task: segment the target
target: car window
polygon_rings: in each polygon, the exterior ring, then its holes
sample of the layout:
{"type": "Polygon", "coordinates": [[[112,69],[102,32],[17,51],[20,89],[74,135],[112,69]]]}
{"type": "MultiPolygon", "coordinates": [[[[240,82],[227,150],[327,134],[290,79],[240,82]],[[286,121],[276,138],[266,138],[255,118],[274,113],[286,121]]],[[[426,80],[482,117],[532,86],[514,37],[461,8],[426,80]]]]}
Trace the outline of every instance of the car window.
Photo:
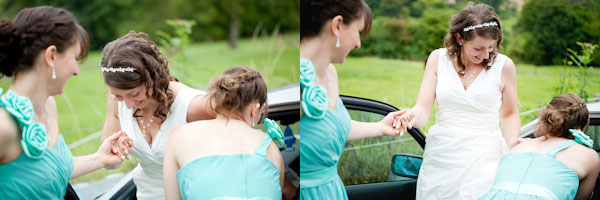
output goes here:
{"type": "MultiPolygon", "coordinates": [[[[280,120],[275,120],[275,121],[279,126],[281,130],[284,135],[284,143],[283,147],[286,148],[282,151],[292,151],[295,149],[299,148],[300,142],[300,134],[299,130],[300,128],[299,123],[300,125],[299,121],[297,121],[291,124],[286,125],[282,125],[280,120]],[[292,139],[291,135],[295,136],[292,139]]],[[[261,124],[256,126],[256,128],[260,129],[266,133],[267,129],[262,122],[261,124]]]]}
{"type": "MultiPolygon", "coordinates": [[[[338,166],[338,171],[340,176],[343,181],[344,185],[348,185],[383,182],[387,181],[390,173],[390,168],[393,155],[401,153],[406,154],[419,155],[423,155],[423,149],[410,134],[407,133],[403,136],[382,136],[347,142],[338,166]]],[[[353,120],[365,122],[376,122],[381,120],[384,116],[379,114],[362,111],[353,110],[349,110],[350,115],[353,120]]]]}

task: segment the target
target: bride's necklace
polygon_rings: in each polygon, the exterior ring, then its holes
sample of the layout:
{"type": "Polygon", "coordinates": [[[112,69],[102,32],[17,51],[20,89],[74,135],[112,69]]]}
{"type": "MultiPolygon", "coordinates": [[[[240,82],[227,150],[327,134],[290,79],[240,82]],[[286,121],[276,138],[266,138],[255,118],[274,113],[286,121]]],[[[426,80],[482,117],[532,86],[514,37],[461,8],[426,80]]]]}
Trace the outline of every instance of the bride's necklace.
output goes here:
{"type": "Polygon", "coordinates": [[[142,132],[144,136],[148,135],[146,133],[146,128],[150,127],[152,122],[153,122],[154,116],[152,115],[148,121],[144,125],[144,121],[142,117],[141,116],[139,120],[138,121],[138,122],[142,128],[142,132]]]}
{"type": "Polygon", "coordinates": [[[470,86],[474,80],[475,74],[481,70],[475,69],[470,72],[472,73],[465,73],[466,70],[460,71],[459,73],[462,77],[464,81],[464,87],[466,88],[470,86]],[[466,75],[467,74],[469,75],[466,75]]]}

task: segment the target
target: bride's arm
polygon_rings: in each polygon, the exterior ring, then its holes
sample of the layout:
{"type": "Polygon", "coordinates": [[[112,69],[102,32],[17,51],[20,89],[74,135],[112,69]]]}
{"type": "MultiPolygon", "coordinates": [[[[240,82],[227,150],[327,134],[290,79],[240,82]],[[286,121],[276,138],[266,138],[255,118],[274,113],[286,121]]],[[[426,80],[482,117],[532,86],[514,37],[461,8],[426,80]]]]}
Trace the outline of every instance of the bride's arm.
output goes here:
{"type": "Polygon", "coordinates": [[[425,125],[428,121],[430,117],[433,105],[435,98],[435,91],[437,83],[437,68],[439,56],[439,50],[434,50],[429,56],[427,62],[425,71],[419,92],[415,106],[408,111],[407,114],[412,114],[413,118],[410,123],[411,123],[411,127],[421,127],[425,125]]]}
{"type": "Polygon", "coordinates": [[[521,121],[520,123],[519,113],[517,105],[518,102],[517,97],[516,70],[513,61],[508,57],[504,64],[502,72],[502,95],[501,118],[501,127],[503,135],[507,144],[516,144],[514,141],[519,138],[520,128],[521,121]]]}
{"type": "MultiPolygon", "coordinates": [[[[102,132],[101,143],[108,137],[117,132],[121,131],[118,115],[118,107],[117,102],[118,102],[116,98],[113,94],[109,93],[107,99],[107,109],[106,114],[105,121],[102,132]]],[[[133,146],[133,142],[128,138],[126,133],[123,133],[121,137],[116,143],[112,145],[111,151],[115,154],[123,158],[121,159],[129,158],[129,148],[133,146]]],[[[114,165],[104,166],[108,169],[115,169],[119,168],[122,163],[118,163],[114,165]]]]}

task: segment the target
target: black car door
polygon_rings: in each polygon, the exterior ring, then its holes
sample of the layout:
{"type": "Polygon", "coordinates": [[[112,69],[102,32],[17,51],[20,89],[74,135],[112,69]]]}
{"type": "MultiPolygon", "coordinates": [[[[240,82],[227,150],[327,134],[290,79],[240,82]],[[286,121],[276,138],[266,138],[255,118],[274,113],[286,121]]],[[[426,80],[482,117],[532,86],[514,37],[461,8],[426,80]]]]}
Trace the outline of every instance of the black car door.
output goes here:
{"type": "MultiPolygon", "coordinates": [[[[394,155],[401,154],[419,158],[422,156],[425,143],[425,136],[419,129],[415,128],[410,130],[408,135],[394,137],[390,136],[383,136],[347,142],[344,152],[339,162],[338,171],[344,183],[349,199],[415,199],[415,194],[417,176],[400,176],[394,172],[392,162],[394,155]]],[[[397,111],[398,109],[388,104],[373,100],[342,95],[341,97],[353,120],[369,122],[377,122],[390,112],[397,111]]]]}

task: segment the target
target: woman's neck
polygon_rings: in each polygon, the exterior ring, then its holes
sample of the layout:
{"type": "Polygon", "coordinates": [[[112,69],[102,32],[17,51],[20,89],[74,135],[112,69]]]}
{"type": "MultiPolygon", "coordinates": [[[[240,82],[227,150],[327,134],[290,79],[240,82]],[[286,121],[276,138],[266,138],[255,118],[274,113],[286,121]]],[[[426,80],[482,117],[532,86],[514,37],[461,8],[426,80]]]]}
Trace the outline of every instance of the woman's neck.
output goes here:
{"type": "Polygon", "coordinates": [[[327,67],[329,66],[331,62],[332,50],[326,45],[322,45],[325,43],[320,35],[315,37],[302,40],[300,44],[300,57],[305,58],[309,60],[314,64],[315,72],[318,78],[322,78],[326,76],[327,67]]]}
{"type": "Polygon", "coordinates": [[[242,124],[246,125],[251,126],[248,122],[242,119],[240,119],[236,117],[227,117],[223,115],[219,114],[218,114],[215,119],[220,121],[224,121],[226,123],[231,123],[242,124]]]}
{"type": "Polygon", "coordinates": [[[46,115],[46,111],[45,106],[49,96],[48,85],[48,78],[40,77],[42,73],[39,72],[33,69],[19,74],[14,77],[14,80],[9,89],[19,96],[25,96],[29,98],[33,104],[34,110],[37,116],[46,115]]]}

